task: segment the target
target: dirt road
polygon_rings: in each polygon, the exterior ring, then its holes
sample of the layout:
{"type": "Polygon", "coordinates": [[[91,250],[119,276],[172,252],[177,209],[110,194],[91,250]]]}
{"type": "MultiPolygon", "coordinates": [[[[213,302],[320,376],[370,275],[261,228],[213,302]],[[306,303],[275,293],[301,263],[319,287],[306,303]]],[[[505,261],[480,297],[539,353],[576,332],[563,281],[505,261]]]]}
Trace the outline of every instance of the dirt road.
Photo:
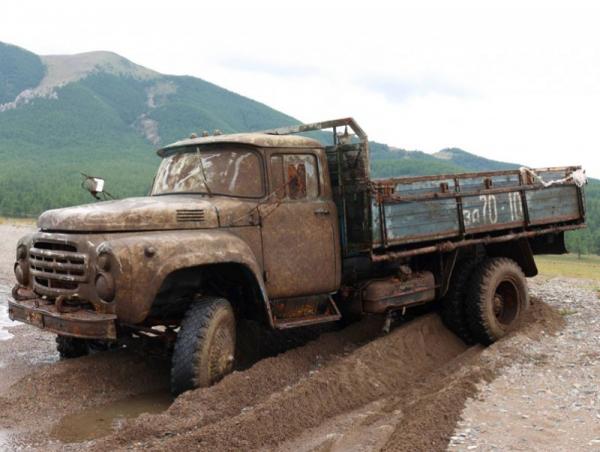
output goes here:
{"type": "Polygon", "coordinates": [[[0,225],[0,413],[0,449],[32,448],[42,450],[121,450],[125,449],[326,451],[371,450],[500,450],[510,449],[581,450],[600,449],[600,406],[597,385],[600,376],[598,300],[589,282],[537,279],[529,282],[535,297],[525,328],[488,348],[466,346],[444,327],[435,313],[426,314],[381,336],[379,322],[373,318],[339,331],[327,333],[316,340],[272,358],[263,359],[244,372],[235,372],[214,387],[185,393],[171,404],[167,391],[168,363],[163,358],[125,349],[68,361],[57,361],[53,336],[27,326],[6,326],[5,299],[11,277],[14,242],[26,229],[0,225]]]}

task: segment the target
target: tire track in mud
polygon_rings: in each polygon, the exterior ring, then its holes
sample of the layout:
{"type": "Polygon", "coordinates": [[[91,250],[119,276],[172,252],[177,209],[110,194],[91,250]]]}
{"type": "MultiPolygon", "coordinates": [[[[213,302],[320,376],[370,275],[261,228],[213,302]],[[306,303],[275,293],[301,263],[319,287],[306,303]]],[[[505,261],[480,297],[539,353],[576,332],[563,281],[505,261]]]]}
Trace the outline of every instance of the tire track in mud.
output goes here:
{"type": "MultiPolygon", "coordinates": [[[[112,436],[88,444],[93,450],[111,450],[129,448],[157,450],[254,450],[258,449],[322,451],[355,449],[416,450],[444,450],[458,420],[465,400],[477,393],[477,383],[491,379],[504,365],[527,357],[507,338],[485,349],[479,346],[468,347],[444,327],[436,314],[428,314],[394,330],[389,334],[359,346],[367,338],[357,325],[337,333],[330,333],[304,346],[259,362],[246,371],[233,374],[215,386],[186,393],[178,399],[168,411],[161,415],[143,415],[112,436]],[[355,333],[355,343],[349,340],[355,333]]],[[[530,335],[543,330],[548,333],[560,328],[562,318],[544,304],[537,301],[529,312],[527,325],[517,333],[530,335]]]]}
{"type": "Polygon", "coordinates": [[[225,418],[232,418],[241,415],[278,393],[289,391],[297,383],[314,375],[320,368],[328,366],[350,354],[358,348],[380,334],[382,326],[382,320],[378,318],[369,318],[362,322],[350,326],[339,332],[326,333],[317,339],[297,348],[289,350],[277,356],[263,359],[250,368],[242,372],[235,372],[214,386],[187,392],[178,397],[166,413],[152,416],[142,415],[137,419],[126,423],[123,428],[111,438],[97,441],[93,448],[108,450],[118,447],[125,447],[134,437],[137,442],[163,436],[171,436],[176,432],[184,432],[191,429],[197,429],[219,422],[225,418]]]}
{"type": "Polygon", "coordinates": [[[411,323],[387,336],[371,342],[345,357],[315,372],[307,378],[299,380],[291,389],[274,393],[266,400],[236,417],[222,420],[172,439],[152,444],[154,450],[173,447],[185,448],[201,447],[211,450],[236,450],[274,447],[306,431],[320,426],[325,420],[356,409],[375,401],[421,384],[423,376],[466,351],[467,347],[443,326],[436,315],[430,314],[411,323]]]}

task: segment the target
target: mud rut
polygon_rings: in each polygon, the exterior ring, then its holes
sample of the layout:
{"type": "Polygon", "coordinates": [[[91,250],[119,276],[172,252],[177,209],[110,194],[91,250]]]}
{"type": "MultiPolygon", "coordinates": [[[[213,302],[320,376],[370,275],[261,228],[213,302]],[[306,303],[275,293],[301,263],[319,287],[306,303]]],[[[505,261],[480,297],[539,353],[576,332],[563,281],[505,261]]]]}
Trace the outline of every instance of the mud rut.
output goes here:
{"type": "MultiPolygon", "coordinates": [[[[186,393],[179,397],[166,412],[156,415],[145,414],[124,424],[118,431],[104,438],[71,445],[48,441],[44,432],[49,431],[60,413],[69,413],[86,404],[133,394],[140,388],[161,388],[166,384],[166,373],[156,372],[159,362],[123,351],[103,354],[51,365],[17,383],[11,398],[0,398],[0,412],[11,413],[0,422],[0,427],[22,431],[20,442],[44,449],[68,449],[117,450],[130,448],[156,450],[251,450],[255,449],[323,451],[336,450],[445,450],[467,397],[476,395],[478,381],[492,379],[501,367],[513,361],[521,351],[513,348],[508,340],[503,340],[485,350],[480,346],[468,347],[444,327],[436,313],[430,313],[397,328],[385,336],[380,335],[381,324],[373,318],[339,331],[322,334],[318,339],[274,357],[263,359],[247,370],[234,373],[215,386],[186,393]]],[[[560,327],[562,318],[538,300],[530,309],[527,325],[516,334],[534,334],[541,330],[550,332],[560,327]]]]}

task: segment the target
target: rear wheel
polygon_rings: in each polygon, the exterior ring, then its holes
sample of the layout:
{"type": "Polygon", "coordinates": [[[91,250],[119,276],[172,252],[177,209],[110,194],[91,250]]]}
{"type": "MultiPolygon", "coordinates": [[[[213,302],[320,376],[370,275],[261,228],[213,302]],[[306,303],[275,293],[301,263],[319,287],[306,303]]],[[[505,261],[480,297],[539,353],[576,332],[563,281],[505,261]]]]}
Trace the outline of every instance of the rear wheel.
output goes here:
{"type": "Polygon", "coordinates": [[[444,324],[467,344],[472,344],[476,342],[469,328],[466,311],[465,300],[468,287],[468,283],[477,265],[481,263],[481,259],[471,258],[458,263],[451,279],[447,294],[442,298],[441,315],[444,324]]]}
{"type": "Polygon", "coordinates": [[[234,362],[236,338],[236,324],[233,310],[229,302],[223,298],[211,297],[203,297],[194,302],[188,309],[181,324],[176,340],[172,358],[171,377],[171,389],[174,394],[179,394],[192,388],[210,386],[221,379],[233,370],[234,362]]]}
{"type": "Polygon", "coordinates": [[[529,305],[529,296],[525,277],[519,265],[513,260],[506,258],[489,258],[483,262],[475,272],[470,282],[466,301],[468,325],[471,331],[477,340],[485,344],[491,344],[504,336],[519,325],[529,305]]]}

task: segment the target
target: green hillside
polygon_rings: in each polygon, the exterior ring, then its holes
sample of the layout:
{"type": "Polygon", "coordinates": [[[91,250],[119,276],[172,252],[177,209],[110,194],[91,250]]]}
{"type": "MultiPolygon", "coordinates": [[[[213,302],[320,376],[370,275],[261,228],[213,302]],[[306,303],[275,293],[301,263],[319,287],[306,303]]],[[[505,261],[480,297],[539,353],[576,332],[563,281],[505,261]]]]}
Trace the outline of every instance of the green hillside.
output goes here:
{"type": "MultiPolygon", "coordinates": [[[[27,102],[0,112],[0,154],[2,158],[0,169],[0,215],[15,216],[34,216],[46,209],[89,201],[89,195],[80,189],[81,172],[105,177],[109,188],[117,196],[141,195],[147,191],[159,160],[154,151],[158,146],[187,136],[193,131],[220,129],[225,132],[243,131],[280,126],[296,122],[293,118],[252,100],[196,78],[167,76],[138,77],[135,73],[127,74],[96,70],[84,78],[56,88],[52,97],[33,97],[27,102]]],[[[24,76],[32,71],[28,65],[11,65],[11,79],[28,79],[24,76]]],[[[16,47],[4,46],[12,56],[20,54],[26,62],[32,54],[16,47]]],[[[0,94],[12,102],[16,96],[12,87],[0,94]]],[[[117,63],[126,65],[127,59],[117,63]]]]}
{"type": "Polygon", "coordinates": [[[36,87],[40,82],[45,74],[45,67],[38,56],[32,53],[18,47],[6,44],[0,42],[0,104],[13,101],[21,92],[27,89],[36,87]]]}
{"type": "Polygon", "coordinates": [[[600,255],[600,180],[590,179],[588,184],[585,188],[586,204],[586,218],[587,228],[578,231],[567,233],[567,246],[569,251],[581,254],[596,254],[600,255]]]}
{"type": "MultiPolygon", "coordinates": [[[[80,188],[80,172],[106,177],[109,190],[117,196],[141,195],[147,191],[158,161],[153,151],[159,146],[203,130],[230,132],[258,130],[296,123],[295,119],[262,104],[197,78],[162,75],[137,65],[115,54],[100,52],[70,56],[40,57],[20,48],[2,44],[0,71],[3,80],[10,81],[2,84],[0,110],[0,151],[3,161],[0,171],[0,216],[35,216],[47,209],[89,201],[89,195],[80,188]],[[10,105],[24,89],[34,90],[34,95],[15,105],[10,105]]],[[[384,144],[372,143],[373,175],[382,177],[463,171],[463,167],[448,159],[441,159],[421,152],[392,149],[384,144]]]]}
{"type": "MultiPolygon", "coordinates": [[[[0,216],[36,216],[46,209],[89,202],[89,194],[81,189],[81,172],[104,177],[107,181],[107,189],[118,198],[147,193],[159,160],[153,151],[159,146],[183,138],[193,132],[220,130],[226,133],[265,129],[297,123],[295,119],[260,103],[197,78],[162,75],[109,52],[92,52],[78,55],[39,56],[18,47],[0,43],[0,201],[0,216]]],[[[455,148],[444,149],[433,155],[395,148],[379,143],[371,142],[372,177],[387,177],[489,170],[512,169],[519,165],[486,159],[455,148]]],[[[569,243],[576,251],[600,253],[600,184],[592,183],[587,190],[589,229],[569,236],[569,243]]]]}
{"type": "Polygon", "coordinates": [[[518,169],[521,165],[492,160],[477,156],[457,148],[446,148],[432,155],[433,157],[453,164],[465,169],[467,171],[477,172],[480,171],[490,171],[512,169],[518,169]]]}

